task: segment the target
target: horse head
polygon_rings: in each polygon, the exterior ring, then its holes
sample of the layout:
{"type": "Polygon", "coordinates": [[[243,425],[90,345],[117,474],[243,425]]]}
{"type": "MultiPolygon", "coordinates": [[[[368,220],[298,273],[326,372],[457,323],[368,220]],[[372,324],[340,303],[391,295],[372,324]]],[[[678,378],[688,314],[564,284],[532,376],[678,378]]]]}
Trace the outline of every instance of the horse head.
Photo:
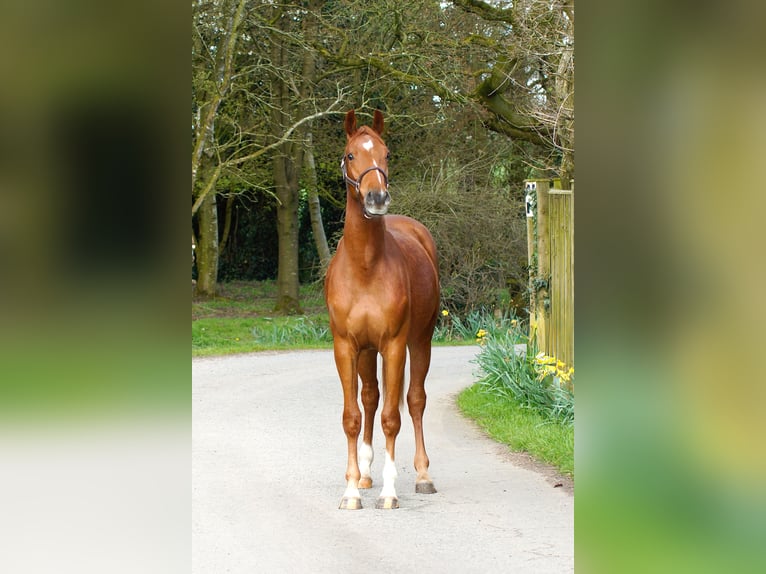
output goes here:
{"type": "Polygon", "coordinates": [[[347,142],[341,164],[344,179],[355,191],[356,197],[361,203],[366,217],[382,216],[387,213],[391,199],[388,189],[388,167],[389,151],[381,136],[384,130],[383,114],[375,109],[372,127],[364,126],[357,129],[355,111],[351,110],[346,114],[345,127],[347,142]]]}

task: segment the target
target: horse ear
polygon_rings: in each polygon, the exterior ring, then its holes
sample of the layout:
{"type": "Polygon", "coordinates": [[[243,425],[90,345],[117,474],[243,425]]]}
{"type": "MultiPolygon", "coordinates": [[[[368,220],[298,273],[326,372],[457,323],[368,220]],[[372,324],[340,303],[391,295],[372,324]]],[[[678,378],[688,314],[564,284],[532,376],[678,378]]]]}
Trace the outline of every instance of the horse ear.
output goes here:
{"type": "Polygon", "coordinates": [[[347,112],[345,119],[345,123],[344,127],[348,138],[350,138],[356,130],[356,120],[355,111],[352,109],[347,112]]]}
{"type": "Polygon", "coordinates": [[[381,111],[376,109],[374,112],[372,129],[380,135],[382,135],[384,130],[384,122],[383,115],[381,111]]]}

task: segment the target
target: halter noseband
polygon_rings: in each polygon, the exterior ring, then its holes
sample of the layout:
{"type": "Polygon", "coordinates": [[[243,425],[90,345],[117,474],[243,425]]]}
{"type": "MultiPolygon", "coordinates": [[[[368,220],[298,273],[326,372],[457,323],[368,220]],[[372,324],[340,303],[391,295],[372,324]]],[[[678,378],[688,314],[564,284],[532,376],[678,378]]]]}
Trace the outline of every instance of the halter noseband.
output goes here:
{"type": "Polygon", "coordinates": [[[341,161],[341,169],[345,182],[351,185],[355,188],[358,198],[361,197],[360,187],[364,176],[371,171],[378,171],[382,174],[386,188],[388,188],[388,176],[384,170],[377,166],[373,166],[368,168],[363,171],[356,180],[355,180],[348,176],[345,161],[345,154],[341,161]]]}

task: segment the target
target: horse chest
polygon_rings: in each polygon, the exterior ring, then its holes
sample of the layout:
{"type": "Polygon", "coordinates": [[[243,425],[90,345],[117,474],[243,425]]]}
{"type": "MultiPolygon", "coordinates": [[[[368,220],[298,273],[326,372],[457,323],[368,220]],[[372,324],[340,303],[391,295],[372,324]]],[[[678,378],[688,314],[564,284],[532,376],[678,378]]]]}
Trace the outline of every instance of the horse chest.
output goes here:
{"type": "Polygon", "coordinates": [[[350,325],[380,324],[386,322],[399,322],[408,309],[408,295],[406,285],[400,284],[394,288],[390,280],[385,282],[373,280],[363,284],[351,286],[345,294],[345,309],[350,325]]]}
{"type": "Polygon", "coordinates": [[[408,283],[395,268],[388,267],[376,270],[369,270],[362,275],[350,274],[346,275],[335,284],[334,295],[328,302],[331,318],[338,335],[352,338],[363,344],[374,344],[384,338],[399,335],[403,326],[408,324],[409,302],[408,283]]]}

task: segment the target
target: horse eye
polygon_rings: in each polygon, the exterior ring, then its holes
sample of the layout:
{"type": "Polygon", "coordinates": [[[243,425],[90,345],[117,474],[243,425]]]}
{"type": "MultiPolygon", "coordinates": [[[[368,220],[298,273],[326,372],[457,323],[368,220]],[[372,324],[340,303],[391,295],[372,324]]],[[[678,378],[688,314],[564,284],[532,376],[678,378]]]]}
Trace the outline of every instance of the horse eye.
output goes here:
{"type": "Polygon", "coordinates": [[[391,155],[390,152],[387,152],[386,156],[386,160],[390,160],[391,155]]]}
{"type": "Polygon", "coordinates": [[[349,160],[350,161],[354,159],[354,155],[351,153],[350,152],[347,156],[347,157],[349,160]]]}

